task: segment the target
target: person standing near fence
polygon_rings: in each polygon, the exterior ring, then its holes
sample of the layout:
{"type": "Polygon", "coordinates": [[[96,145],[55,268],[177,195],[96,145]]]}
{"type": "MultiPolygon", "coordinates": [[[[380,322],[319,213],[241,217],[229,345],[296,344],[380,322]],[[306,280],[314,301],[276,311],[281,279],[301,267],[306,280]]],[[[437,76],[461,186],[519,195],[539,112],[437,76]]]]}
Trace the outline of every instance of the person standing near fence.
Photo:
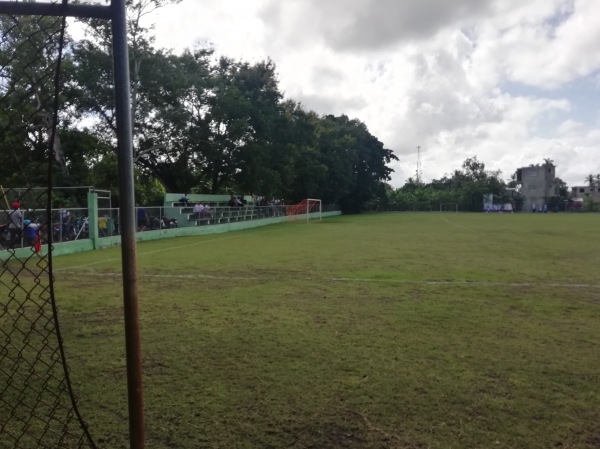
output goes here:
{"type": "Polygon", "coordinates": [[[108,223],[108,219],[107,215],[103,215],[98,217],[98,228],[100,237],[106,237],[108,233],[107,234],[108,223]]]}
{"type": "Polygon", "coordinates": [[[20,209],[21,205],[19,202],[12,202],[12,211],[8,213],[9,222],[8,226],[10,237],[10,243],[11,249],[21,245],[21,241],[23,226],[23,213],[20,209]]]}
{"type": "Polygon", "coordinates": [[[61,231],[62,241],[68,240],[70,239],[71,223],[71,212],[67,209],[64,208],[59,210],[59,214],[61,226],[61,231]]]}
{"type": "Polygon", "coordinates": [[[39,230],[39,224],[35,223],[28,219],[24,219],[24,231],[25,243],[29,246],[33,247],[37,241],[39,230]]]}
{"type": "Polygon", "coordinates": [[[147,216],[145,208],[141,207],[137,207],[137,228],[138,232],[145,231],[147,227],[148,223],[147,220],[147,216]]]}

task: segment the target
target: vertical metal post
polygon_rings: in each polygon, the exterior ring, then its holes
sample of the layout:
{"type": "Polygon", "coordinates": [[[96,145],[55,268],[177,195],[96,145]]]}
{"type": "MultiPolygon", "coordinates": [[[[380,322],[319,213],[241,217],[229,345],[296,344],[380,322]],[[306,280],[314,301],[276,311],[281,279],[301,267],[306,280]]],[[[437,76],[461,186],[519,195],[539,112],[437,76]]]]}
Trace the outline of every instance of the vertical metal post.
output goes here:
{"type": "Polygon", "coordinates": [[[306,201],[307,201],[306,208],[306,219],[307,225],[309,222],[309,206],[310,202],[308,198],[306,201]]]}
{"type": "Polygon", "coordinates": [[[130,449],[144,449],[144,442],[143,392],[138,297],[138,275],[137,270],[134,183],[132,135],[132,125],[130,99],[129,61],[128,52],[125,0],[111,0],[114,67],[118,149],[118,166],[120,205],[120,221],[124,302],[126,352],[130,439],[130,449]]]}

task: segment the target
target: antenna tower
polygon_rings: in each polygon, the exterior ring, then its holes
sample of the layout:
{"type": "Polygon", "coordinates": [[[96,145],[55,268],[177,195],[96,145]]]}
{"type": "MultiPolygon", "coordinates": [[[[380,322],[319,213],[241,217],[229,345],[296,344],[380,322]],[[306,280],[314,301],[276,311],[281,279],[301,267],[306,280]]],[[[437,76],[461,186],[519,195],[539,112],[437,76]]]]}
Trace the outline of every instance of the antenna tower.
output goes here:
{"type": "Polygon", "coordinates": [[[417,163],[416,177],[416,181],[417,185],[420,185],[421,183],[421,163],[420,150],[420,146],[417,147],[418,152],[417,163]]]}

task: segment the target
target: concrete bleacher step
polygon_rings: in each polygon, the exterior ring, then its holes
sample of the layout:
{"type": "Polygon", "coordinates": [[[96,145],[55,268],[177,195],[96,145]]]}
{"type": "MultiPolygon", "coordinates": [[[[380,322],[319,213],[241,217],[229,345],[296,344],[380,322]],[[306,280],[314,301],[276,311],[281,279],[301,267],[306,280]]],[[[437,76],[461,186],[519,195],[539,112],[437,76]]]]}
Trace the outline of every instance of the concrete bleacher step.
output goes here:
{"type": "Polygon", "coordinates": [[[234,208],[224,207],[220,208],[216,207],[212,209],[213,218],[198,218],[191,207],[181,209],[182,211],[186,210],[186,213],[182,213],[189,223],[198,226],[202,226],[218,224],[232,223],[244,221],[268,218],[282,215],[277,211],[250,207],[238,208],[234,208]]]}

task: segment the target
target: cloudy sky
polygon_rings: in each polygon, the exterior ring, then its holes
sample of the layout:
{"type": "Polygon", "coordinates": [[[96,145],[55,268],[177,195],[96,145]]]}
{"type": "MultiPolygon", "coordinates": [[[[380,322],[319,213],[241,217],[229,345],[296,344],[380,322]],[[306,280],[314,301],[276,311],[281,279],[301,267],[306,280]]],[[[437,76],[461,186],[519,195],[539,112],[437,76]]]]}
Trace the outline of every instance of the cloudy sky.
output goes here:
{"type": "Polygon", "coordinates": [[[157,45],[177,50],[210,41],[218,53],[251,61],[269,57],[277,64],[281,88],[285,95],[322,114],[344,114],[364,121],[372,132],[399,157],[392,184],[399,187],[416,172],[417,146],[421,147],[422,175],[426,181],[450,172],[474,154],[490,169],[501,169],[506,180],[518,166],[540,163],[548,156],[558,165],[557,174],[571,185],[583,184],[587,173],[600,173],[600,0],[590,0],[184,0],[179,4],[165,7],[150,18],[156,23],[157,45]]]}

